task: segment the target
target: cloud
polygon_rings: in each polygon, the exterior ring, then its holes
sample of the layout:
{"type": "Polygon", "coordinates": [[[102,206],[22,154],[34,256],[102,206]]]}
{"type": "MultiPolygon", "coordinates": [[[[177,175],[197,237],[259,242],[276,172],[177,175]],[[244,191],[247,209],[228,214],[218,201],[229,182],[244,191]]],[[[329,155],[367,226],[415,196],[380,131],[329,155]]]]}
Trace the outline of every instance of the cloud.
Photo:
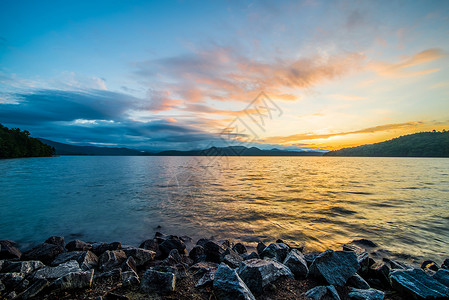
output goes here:
{"type": "MultiPolygon", "coordinates": [[[[298,100],[297,91],[301,89],[309,89],[327,80],[332,80],[345,75],[362,66],[366,58],[360,53],[346,53],[334,56],[324,55],[317,55],[296,59],[278,58],[268,61],[257,60],[249,57],[232,48],[215,47],[209,50],[203,50],[184,55],[135,63],[136,70],[134,74],[149,84],[156,85],[155,89],[160,90],[162,95],[155,97],[154,105],[150,106],[151,111],[159,112],[174,109],[191,111],[194,103],[203,103],[207,101],[239,101],[248,102],[255,98],[262,90],[274,99],[292,101],[298,100]]],[[[204,107],[196,106],[202,111],[204,107]]]]}
{"type": "Polygon", "coordinates": [[[396,63],[378,62],[374,62],[368,65],[368,68],[374,71],[380,75],[393,78],[400,78],[418,76],[424,75],[439,71],[439,69],[433,68],[434,69],[414,70],[410,70],[410,68],[428,63],[441,58],[445,56],[444,52],[440,49],[427,49],[412,56],[404,58],[400,62],[396,63]]]}
{"type": "Polygon", "coordinates": [[[363,97],[354,95],[336,94],[330,94],[332,95],[328,95],[332,98],[338,100],[350,101],[354,101],[365,100],[369,98],[367,97],[363,97]]]}
{"type": "Polygon", "coordinates": [[[388,124],[371,127],[353,131],[335,133],[323,134],[318,134],[310,133],[298,134],[286,136],[278,136],[265,138],[261,142],[274,144],[278,143],[281,144],[294,142],[307,140],[322,139],[326,139],[331,137],[347,135],[354,134],[371,133],[387,131],[398,129],[416,128],[425,124],[423,121],[415,121],[413,122],[400,123],[392,124],[388,124]]]}

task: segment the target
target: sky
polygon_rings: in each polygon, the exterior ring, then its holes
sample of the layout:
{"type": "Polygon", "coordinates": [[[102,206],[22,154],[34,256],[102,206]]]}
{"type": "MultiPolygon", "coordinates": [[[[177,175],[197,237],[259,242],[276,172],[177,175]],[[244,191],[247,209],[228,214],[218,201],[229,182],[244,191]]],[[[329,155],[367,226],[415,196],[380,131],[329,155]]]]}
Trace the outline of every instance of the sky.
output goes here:
{"type": "Polygon", "coordinates": [[[329,150],[382,141],[402,135],[423,131],[449,129],[449,1],[204,1],[17,1],[1,0],[0,5],[0,124],[28,130],[33,136],[76,145],[120,146],[153,151],[172,149],[199,149],[211,146],[253,145],[265,149],[278,148],[282,149],[329,150]]]}

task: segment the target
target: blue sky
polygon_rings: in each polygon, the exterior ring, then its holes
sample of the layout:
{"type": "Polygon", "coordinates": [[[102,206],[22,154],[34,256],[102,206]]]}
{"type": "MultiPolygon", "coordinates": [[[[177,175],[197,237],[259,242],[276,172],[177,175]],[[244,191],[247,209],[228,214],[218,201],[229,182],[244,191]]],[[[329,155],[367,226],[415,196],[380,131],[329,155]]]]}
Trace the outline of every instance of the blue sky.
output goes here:
{"type": "Polygon", "coordinates": [[[449,1],[303,1],[117,1],[1,1],[0,6],[0,124],[29,130],[35,136],[78,145],[113,145],[155,150],[200,148],[211,144],[224,145],[219,135],[224,129],[234,131],[233,137],[239,141],[250,140],[262,148],[278,147],[313,149],[331,149],[380,141],[400,135],[425,130],[449,128],[449,38],[449,1]],[[236,128],[228,128],[236,119],[250,125],[248,114],[258,110],[244,110],[262,91],[282,109],[282,114],[266,119],[263,127],[238,133],[236,128]]]}

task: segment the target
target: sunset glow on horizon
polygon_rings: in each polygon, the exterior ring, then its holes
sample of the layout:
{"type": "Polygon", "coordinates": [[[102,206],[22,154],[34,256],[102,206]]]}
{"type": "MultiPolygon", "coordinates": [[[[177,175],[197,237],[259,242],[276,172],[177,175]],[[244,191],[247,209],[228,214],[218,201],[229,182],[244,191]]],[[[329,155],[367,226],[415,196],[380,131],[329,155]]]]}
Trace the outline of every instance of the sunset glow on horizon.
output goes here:
{"type": "Polygon", "coordinates": [[[278,148],[315,150],[330,150],[379,142],[415,132],[449,129],[449,1],[322,1],[308,0],[303,1],[229,1],[217,2],[181,1],[154,2],[150,1],[75,1],[53,2],[2,1],[0,5],[0,124],[28,130],[33,136],[76,145],[105,145],[157,151],[170,149],[185,150],[204,148],[211,144],[226,146],[220,139],[220,133],[238,118],[245,118],[245,109],[263,91],[283,112],[266,119],[251,145],[264,149],[278,148]]]}

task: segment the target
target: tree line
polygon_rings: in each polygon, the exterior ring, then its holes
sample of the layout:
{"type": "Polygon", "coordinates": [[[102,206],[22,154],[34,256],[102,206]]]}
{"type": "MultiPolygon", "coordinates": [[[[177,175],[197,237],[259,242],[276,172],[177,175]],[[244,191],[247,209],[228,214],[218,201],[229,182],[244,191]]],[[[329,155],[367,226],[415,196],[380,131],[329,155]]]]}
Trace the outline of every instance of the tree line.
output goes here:
{"type": "Polygon", "coordinates": [[[36,157],[51,156],[55,154],[55,149],[34,138],[30,137],[30,133],[24,129],[23,131],[18,128],[12,128],[10,129],[0,124],[0,158],[8,158],[31,157],[36,157]]]}

